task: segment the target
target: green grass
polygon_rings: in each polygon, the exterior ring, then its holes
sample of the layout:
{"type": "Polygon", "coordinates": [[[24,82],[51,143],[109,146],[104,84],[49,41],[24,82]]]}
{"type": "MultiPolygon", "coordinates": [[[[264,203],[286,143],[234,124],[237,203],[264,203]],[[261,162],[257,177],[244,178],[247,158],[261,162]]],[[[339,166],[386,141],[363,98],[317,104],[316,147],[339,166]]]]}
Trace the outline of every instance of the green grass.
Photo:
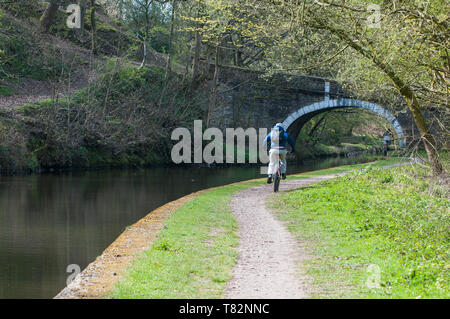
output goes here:
{"type": "MultiPolygon", "coordinates": [[[[41,43],[36,35],[36,30],[29,27],[13,18],[2,9],[0,9],[0,27],[2,31],[0,34],[0,80],[7,82],[15,82],[19,81],[23,78],[31,78],[39,80],[45,80],[58,77],[69,73],[66,64],[62,62],[64,57],[57,46],[41,43]]],[[[18,10],[22,12],[26,11],[22,6],[21,11],[17,6],[13,11],[18,10]]],[[[32,10],[30,6],[27,11],[32,10]]],[[[14,7],[14,4],[9,5],[14,7]]],[[[23,15],[22,18],[27,18],[23,15]]]]}
{"type": "Polygon", "coordinates": [[[235,192],[261,183],[252,182],[220,188],[201,195],[186,204],[175,212],[165,221],[163,230],[150,249],[145,252],[133,262],[124,279],[118,283],[109,296],[111,298],[220,298],[226,283],[231,278],[231,271],[238,254],[234,248],[238,242],[238,238],[236,234],[237,224],[227,204],[235,192]]]}
{"type": "MultiPolygon", "coordinates": [[[[79,90],[69,98],[49,99],[17,107],[16,111],[23,116],[17,131],[21,138],[15,138],[21,145],[24,151],[20,153],[20,164],[15,158],[11,160],[11,151],[5,152],[7,160],[1,160],[2,170],[11,173],[29,169],[23,164],[32,161],[34,168],[84,168],[158,165],[170,163],[171,132],[177,127],[189,127],[194,119],[200,118],[203,111],[194,91],[188,88],[181,78],[174,75],[169,78],[166,95],[161,97],[162,88],[165,84],[165,69],[159,67],[139,68],[122,60],[111,58],[99,72],[99,78],[87,88],[79,90]],[[85,125],[87,118],[99,124],[89,128],[85,125]],[[40,128],[29,135],[30,126],[36,127],[40,128]],[[189,110],[185,110],[185,105],[190,105],[189,110]]],[[[5,139],[3,145],[9,149],[11,139],[5,139]]],[[[6,130],[11,123],[5,122],[6,130]]],[[[4,92],[0,86],[0,96],[4,92]]]]}
{"type": "Polygon", "coordinates": [[[311,260],[306,265],[307,273],[313,280],[312,285],[313,297],[348,298],[450,298],[449,281],[449,225],[448,221],[450,204],[448,188],[429,178],[428,173],[422,168],[409,166],[386,169],[378,169],[372,165],[342,177],[298,190],[275,195],[275,204],[270,204],[280,219],[286,222],[290,231],[298,238],[310,247],[311,260]],[[367,281],[376,282],[378,268],[380,270],[378,285],[368,286],[367,281]]]}
{"type": "MultiPolygon", "coordinates": [[[[231,271],[236,262],[237,254],[235,247],[238,242],[237,232],[238,226],[228,204],[234,194],[246,188],[263,184],[264,178],[259,181],[252,181],[236,185],[231,185],[207,192],[188,202],[175,212],[165,221],[163,229],[149,249],[136,258],[127,270],[126,275],[115,287],[109,295],[108,298],[221,298],[226,282],[231,278],[231,271]]],[[[368,166],[360,163],[360,165],[350,165],[291,176],[288,179],[302,178],[337,173],[368,166]]],[[[369,166],[379,166],[396,160],[382,161],[369,166]]]]}
{"type": "Polygon", "coordinates": [[[12,88],[5,86],[0,86],[0,96],[10,96],[14,94],[14,90],[12,88]]]}

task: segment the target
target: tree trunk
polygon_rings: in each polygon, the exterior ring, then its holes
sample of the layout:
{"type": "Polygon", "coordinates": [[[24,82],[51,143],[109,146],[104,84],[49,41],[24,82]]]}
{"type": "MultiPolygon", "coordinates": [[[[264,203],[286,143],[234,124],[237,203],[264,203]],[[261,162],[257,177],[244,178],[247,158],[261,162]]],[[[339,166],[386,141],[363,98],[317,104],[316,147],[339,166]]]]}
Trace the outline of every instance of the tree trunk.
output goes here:
{"type": "Polygon", "coordinates": [[[80,29],[77,30],[78,35],[81,40],[84,33],[85,27],[86,5],[86,0],[78,0],[78,4],[80,7],[80,14],[81,18],[80,29]]]}
{"type": "Polygon", "coordinates": [[[171,25],[169,37],[168,54],[166,65],[165,76],[163,86],[161,91],[159,100],[158,105],[160,108],[162,105],[163,100],[168,84],[169,76],[171,68],[171,57],[172,45],[174,29],[174,24],[176,9],[177,0],[174,0],[173,3],[172,8],[171,25]]]}
{"type": "Polygon", "coordinates": [[[92,51],[94,54],[97,53],[96,42],[96,23],[95,4],[95,0],[91,0],[91,17],[90,15],[91,25],[92,38],[91,47],[92,51]]]}
{"type": "Polygon", "coordinates": [[[48,33],[49,30],[55,19],[57,11],[59,7],[59,4],[49,3],[45,11],[40,19],[40,23],[41,29],[43,32],[48,33]]]}
{"type": "Polygon", "coordinates": [[[415,123],[418,129],[425,148],[432,171],[434,176],[440,176],[443,172],[443,167],[439,160],[439,154],[438,154],[436,141],[431,133],[420,109],[420,105],[415,96],[411,88],[406,84],[397,76],[392,68],[378,60],[375,56],[373,59],[374,63],[387,74],[402,96],[406,101],[415,123]]]}
{"type": "Polygon", "coordinates": [[[336,29],[329,25],[325,22],[316,17],[316,21],[320,23],[321,26],[334,34],[366,58],[370,59],[374,64],[377,67],[389,77],[400,94],[404,98],[413,117],[422,139],[432,171],[433,175],[437,176],[441,175],[444,171],[443,167],[439,160],[439,155],[437,151],[436,142],[432,135],[420,109],[420,105],[416,98],[412,89],[405,83],[402,80],[391,66],[385,63],[373,52],[369,51],[369,49],[362,46],[360,41],[357,42],[353,40],[345,30],[336,29]]]}
{"type": "Polygon", "coordinates": [[[312,137],[315,132],[322,122],[323,122],[327,115],[327,113],[325,113],[315,124],[312,128],[308,134],[309,137],[312,137]]]}
{"type": "Polygon", "coordinates": [[[201,13],[201,9],[202,11],[204,9],[204,5],[203,1],[199,1],[198,3],[197,10],[195,26],[195,49],[193,62],[192,69],[192,79],[193,83],[196,80],[200,73],[200,65],[201,45],[202,47],[200,29],[203,25],[201,25],[199,21],[201,13]]]}
{"type": "Polygon", "coordinates": [[[145,36],[143,44],[143,59],[141,64],[140,67],[141,68],[145,66],[147,60],[148,52],[147,44],[149,36],[149,10],[147,6],[146,8],[146,13],[145,17],[146,19],[145,32],[145,36]]]}
{"type": "Polygon", "coordinates": [[[197,78],[200,72],[199,71],[200,56],[201,50],[201,37],[200,33],[198,29],[198,22],[197,25],[195,35],[195,50],[193,62],[193,70],[192,79],[194,82],[197,78]]]}
{"type": "Polygon", "coordinates": [[[172,45],[174,33],[174,26],[176,10],[177,2],[178,1],[174,0],[172,6],[171,24],[169,38],[168,51],[168,55],[166,67],[165,77],[165,81],[167,81],[171,70],[171,61],[172,45]]]}
{"type": "Polygon", "coordinates": [[[409,87],[405,86],[403,88],[399,88],[407,102],[409,108],[412,114],[417,127],[421,136],[422,141],[423,141],[432,170],[434,176],[440,176],[444,171],[443,167],[439,160],[439,156],[436,145],[437,145],[433,135],[432,135],[420,109],[418,101],[409,87]]]}
{"type": "Polygon", "coordinates": [[[219,45],[216,46],[215,57],[215,68],[212,85],[211,92],[210,103],[208,109],[206,121],[206,126],[208,129],[210,121],[212,112],[215,108],[217,103],[218,87],[219,62],[219,58],[220,54],[219,45]]]}

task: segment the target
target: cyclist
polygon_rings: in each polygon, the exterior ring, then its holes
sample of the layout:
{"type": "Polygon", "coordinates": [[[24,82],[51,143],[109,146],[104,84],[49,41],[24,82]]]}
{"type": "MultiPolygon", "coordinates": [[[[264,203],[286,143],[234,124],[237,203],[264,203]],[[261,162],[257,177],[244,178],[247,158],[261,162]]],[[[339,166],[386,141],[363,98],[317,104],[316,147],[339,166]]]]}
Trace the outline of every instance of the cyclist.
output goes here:
{"type": "Polygon", "coordinates": [[[286,179],[286,166],[287,168],[286,158],[287,150],[286,145],[288,142],[291,148],[291,153],[293,153],[295,144],[293,140],[285,130],[282,123],[277,123],[271,131],[266,137],[264,141],[263,145],[268,144],[270,150],[269,155],[270,162],[268,170],[268,177],[267,182],[268,184],[272,183],[275,165],[277,161],[279,156],[281,161],[280,170],[282,174],[282,179],[286,179]]]}
{"type": "Polygon", "coordinates": [[[383,138],[383,143],[385,146],[387,151],[388,149],[389,151],[389,146],[391,143],[391,133],[388,131],[386,131],[383,138]]]}
{"type": "Polygon", "coordinates": [[[383,138],[383,155],[386,156],[388,151],[389,151],[389,146],[391,143],[391,133],[390,131],[386,131],[383,138]]]}

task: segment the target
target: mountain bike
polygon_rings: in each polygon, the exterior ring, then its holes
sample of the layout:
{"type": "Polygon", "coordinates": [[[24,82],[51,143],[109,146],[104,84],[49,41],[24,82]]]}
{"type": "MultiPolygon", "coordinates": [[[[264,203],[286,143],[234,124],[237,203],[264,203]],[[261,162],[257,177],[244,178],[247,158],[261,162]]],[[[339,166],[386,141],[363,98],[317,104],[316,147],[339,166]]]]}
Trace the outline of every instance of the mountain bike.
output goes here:
{"type": "Polygon", "coordinates": [[[276,165],[274,170],[275,172],[273,176],[274,182],[274,192],[278,192],[281,179],[281,159],[278,153],[278,157],[276,165]]]}

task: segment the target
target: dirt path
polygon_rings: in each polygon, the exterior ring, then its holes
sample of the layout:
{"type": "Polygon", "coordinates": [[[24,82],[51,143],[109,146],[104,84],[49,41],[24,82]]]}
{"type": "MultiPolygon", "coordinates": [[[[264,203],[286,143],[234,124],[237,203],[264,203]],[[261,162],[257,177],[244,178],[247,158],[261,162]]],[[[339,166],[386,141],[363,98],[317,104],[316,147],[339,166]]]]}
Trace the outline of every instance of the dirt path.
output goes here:
{"type": "MultiPolygon", "coordinates": [[[[62,60],[66,68],[65,73],[58,78],[50,80],[38,80],[30,78],[21,78],[17,81],[6,82],[0,80],[0,86],[4,86],[13,90],[13,94],[9,96],[0,96],[0,109],[7,110],[14,110],[23,105],[53,99],[69,97],[78,91],[89,86],[89,84],[96,81],[106,61],[105,57],[100,55],[93,55],[90,50],[68,40],[62,39],[50,34],[43,34],[36,31],[34,35],[42,45],[42,47],[46,47],[53,48],[57,54],[58,58],[62,60]]],[[[149,49],[148,66],[161,66],[165,67],[167,59],[166,55],[149,49]]],[[[108,24],[126,37],[131,36],[121,30],[121,28],[109,17],[104,12],[98,11],[97,16],[101,22],[108,24]]],[[[16,22],[24,25],[31,30],[37,30],[37,25],[33,23],[19,19],[8,14],[10,19],[16,22]]],[[[184,74],[184,67],[174,62],[172,70],[181,74],[184,74]]],[[[131,60],[125,60],[136,66],[140,66],[141,62],[131,60]]]]}
{"type": "Polygon", "coordinates": [[[89,73],[83,69],[83,72],[77,72],[75,78],[70,81],[70,83],[61,83],[57,81],[42,81],[31,79],[24,79],[19,83],[5,83],[6,86],[14,90],[14,94],[10,96],[0,96],[0,108],[5,109],[14,109],[20,106],[45,100],[63,98],[70,96],[77,91],[88,86],[88,77],[84,75],[89,73]]]}
{"type": "MultiPolygon", "coordinates": [[[[288,231],[285,227],[265,206],[268,195],[273,194],[273,186],[265,185],[252,188],[241,192],[234,196],[230,204],[233,212],[238,220],[240,241],[238,248],[239,255],[237,263],[233,271],[233,278],[229,281],[224,298],[241,299],[291,299],[304,298],[308,296],[306,275],[302,272],[300,263],[306,258],[305,249],[288,231]]],[[[280,186],[280,191],[297,188],[335,177],[337,175],[325,175],[311,178],[283,181],[280,186]]]]}

